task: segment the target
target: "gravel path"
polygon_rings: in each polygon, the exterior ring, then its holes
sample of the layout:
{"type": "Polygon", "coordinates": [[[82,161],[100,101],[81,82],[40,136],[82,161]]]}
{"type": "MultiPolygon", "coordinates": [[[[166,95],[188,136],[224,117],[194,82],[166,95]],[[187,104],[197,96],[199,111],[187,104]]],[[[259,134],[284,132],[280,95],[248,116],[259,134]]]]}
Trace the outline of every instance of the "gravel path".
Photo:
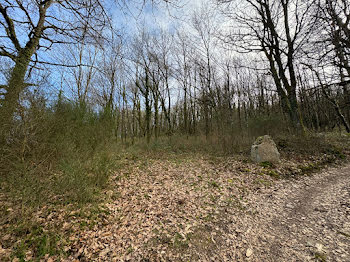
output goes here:
{"type": "Polygon", "coordinates": [[[252,194],[249,200],[251,208],[252,216],[245,217],[244,222],[249,224],[243,234],[242,238],[247,240],[245,256],[244,260],[253,261],[342,261],[346,262],[350,261],[350,165],[340,168],[332,168],[317,174],[296,179],[282,181],[258,194],[252,194]]]}

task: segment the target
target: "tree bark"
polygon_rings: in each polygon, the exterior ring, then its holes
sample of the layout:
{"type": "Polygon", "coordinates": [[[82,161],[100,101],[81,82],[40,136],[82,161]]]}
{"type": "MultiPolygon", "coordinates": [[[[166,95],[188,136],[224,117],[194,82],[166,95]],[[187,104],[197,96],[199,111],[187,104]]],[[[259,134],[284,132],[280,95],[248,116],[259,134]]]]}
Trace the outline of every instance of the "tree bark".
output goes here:
{"type": "MultiPolygon", "coordinates": [[[[18,56],[15,62],[15,66],[12,70],[8,84],[6,88],[6,93],[0,111],[2,127],[1,134],[1,139],[6,139],[6,136],[10,133],[12,125],[13,119],[14,114],[18,106],[18,103],[21,92],[28,86],[24,82],[26,74],[30,61],[30,59],[34,52],[31,50],[23,50],[18,56]]],[[[5,142],[4,140],[0,142],[5,142]]]]}

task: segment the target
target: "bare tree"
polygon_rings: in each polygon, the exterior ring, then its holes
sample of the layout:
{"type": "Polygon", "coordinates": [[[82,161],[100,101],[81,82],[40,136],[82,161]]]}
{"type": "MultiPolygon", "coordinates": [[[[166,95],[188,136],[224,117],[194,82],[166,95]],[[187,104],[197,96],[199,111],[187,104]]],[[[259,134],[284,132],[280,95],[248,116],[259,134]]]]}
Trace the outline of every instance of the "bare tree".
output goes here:
{"type": "Polygon", "coordinates": [[[167,133],[170,135],[172,132],[171,113],[172,103],[170,87],[170,79],[173,75],[171,61],[172,57],[173,45],[173,36],[164,31],[160,31],[157,35],[153,36],[151,46],[148,46],[148,51],[153,67],[153,89],[154,94],[157,101],[159,100],[162,110],[168,125],[168,129],[167,133]],[[158,74],[158,81],[154,74],[158,74]]]}
{"type": "Polygon", "coordinates": [[[318,29],[315,36],[310,40],[316,51],[312,50],[307,50],[308,60],[304,63],[318,79],[315,88],[320,90],[325,98],[333,107],[337,117],[349,133],[349,127],[348,120],[345,113],[347,112],[349,118],[350,112],[349,95],[350,73],[350,6],[348,1],[340,1],[318,0],[316,7],[318,11],[314,13],[316,18],[315,23],[318,29]],[[335,96],[334,93],[343,93],[340,97],[335,96]]]}
{"type": "Polygon", "coordinates": [[[302,125],[302,121],[298,111],[297,90],[296,62],[300,55],[312,32],[312,23],[309,13],[314,4],[314,1],[283,0],[279,1],[265,0],[246,0],[242,3],[232,0],[218,1],[227,5],[229,12],[225,11],[227,15],[233,19],[237,26],[237,30],[230,32],[228,39],[243,52],[262,52],[269,63],[269,70],[273,79],[284,109],[285,113],[287,113],[293,126],[297,127],[302,125]]]}
{"type": "Polygon", "coordinates": [[[201,87],[202,95],[201,100],[205,122],[205,133],[208,138],[210,131],[210,113],[213,95],[213,88],[214,84],[213,73],[213,57],[215,42],[215,36],[214,34],[217,30],[215,22],[215,17],[213,12],[206,6],[202,6],[201,9],[194,13],[192,20],[192,25],[196,32],[197,38],[196,44],[198,44],[197,51],[197,56],[196,61],[199,77],[201,83],[201,87]]]}
{"type": "Polygon", "coordinates": [[[50,50],[55,44],[78,42],[82,41],[82,36],[86,36],[94,39],[101,37],[102,30],[108,21],[108,17],[102,4],[99,0],[86,1],[78,0],[61,0],[57,1],[51,0],[25,0],[7,1],[0,2],[0,55],[12,60],[13,66],[7,84],[3,87],[6,91],[5,96],[1,104],[0,112],[4,130],[4,134],[10,130],[10,123],[17,106],[19,95],[31,83],[25,83],[25,79],[29,70],[35,68],[40,64],[49,62],[38,59],[38,52],[50,50]]]}
{"type": "Polygon", "coordinates": [[[176,62],[175,76],[177,80],[180,84],[183,90],[183,112],[184,130],[186,133],[190,133],[189,122],[189,113],[188,100],[191,99],[190,95],[191,75],[192,65],[191,52],[192,54],[194,49],[188,36],[182,31],[178,31],[176,39],[177,41],[176,46],[176,50],[175,54],[176,62]]]}
{"type": "Polygon", "coordinates": [[[93,83],[96,79],[97,68],[96,66],[99,53],[98,49],[92,46],[83,43],[73,46],[65,46],[65,50],[68,52],[60,56],[64,58],[59,61],[62,61],[62,64],[67,64],[72,63],[78,65],[75,67],[65,67],[61,69],[64,75],[65,84],[69,87],[75,100],[80,105],[85,105],[89,102],[88,99],[90,94],[91,94],[93,83]],[[90,66],[84,66],[84,64],[88,65],[90,66]]]}

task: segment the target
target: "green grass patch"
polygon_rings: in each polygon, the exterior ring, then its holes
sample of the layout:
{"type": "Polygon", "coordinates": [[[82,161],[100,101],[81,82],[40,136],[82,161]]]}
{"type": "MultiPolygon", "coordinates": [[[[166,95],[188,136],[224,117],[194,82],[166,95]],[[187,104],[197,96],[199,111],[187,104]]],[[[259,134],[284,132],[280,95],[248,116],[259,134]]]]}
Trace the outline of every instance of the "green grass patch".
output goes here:
{"type": "Polygon", "coordinates": [[[317,261],[321,262],[325,262],[327,261],[327,257],[326,254],[319,252],[315,252],[314,255],[314,259],[317,261]]]}
{"type": "Polygon", "coordinates": [[[274,164],[268,161],[263,161],[265,162],[261,162],[259,165],[262,167],[267,168],[273,168],[274,166],[274,164]]]}

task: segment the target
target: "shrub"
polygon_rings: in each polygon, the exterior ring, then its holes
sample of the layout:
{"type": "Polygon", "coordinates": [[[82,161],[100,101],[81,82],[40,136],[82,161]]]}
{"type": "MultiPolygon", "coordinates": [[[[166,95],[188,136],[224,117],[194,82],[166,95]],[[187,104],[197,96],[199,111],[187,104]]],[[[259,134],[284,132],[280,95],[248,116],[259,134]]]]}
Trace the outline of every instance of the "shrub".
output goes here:
{"type": "MultiPolygon", "coordinates": [[[[106,125],[105,115],[91,110],[87,105],[64,101],[60,97],[51,107],[47,106],[43,97],[37,94],[37,97],[31,97],[29,105],[19,110],[14,127],[7,144],[1,146],[0,152],[3,156],[0,161],[1,179],[6,184],[6,188],[14,198],[19,198],[25,203],[37,205],[49,196],[64,202],[86,202],[93,201],[97,192],[106,185],[111,166],[109,157],[105,152],[105,145],[110,144],[114,139],[111,125],[106,125]]],[[[109,123],[113,123],[113,119],[108,119],[109,123]]]]}

